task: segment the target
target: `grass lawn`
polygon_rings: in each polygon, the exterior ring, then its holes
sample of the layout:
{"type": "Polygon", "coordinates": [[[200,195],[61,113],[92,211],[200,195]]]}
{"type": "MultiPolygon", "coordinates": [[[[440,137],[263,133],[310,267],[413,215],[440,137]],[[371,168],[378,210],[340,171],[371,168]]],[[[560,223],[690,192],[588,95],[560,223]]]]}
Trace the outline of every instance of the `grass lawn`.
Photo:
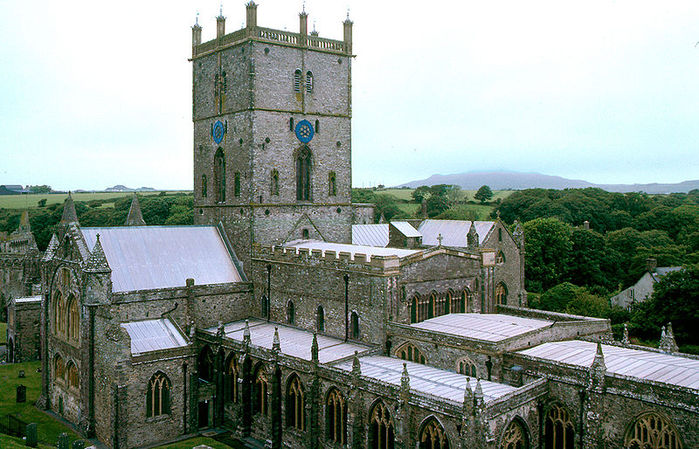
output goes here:
{"type": "MultiPolygon", "coordinates": [[[[26,449],[27,447],[23,439],[10,436],[4,434],[0,434],[0,447],[4,449],[26,449]]],[[[47,449],[54,448],[54,446],[45,444],[40,442],[38,445],[38,448],[43,449],[47,449]]]]}
{"type": "Polygon", "coordinates": [[[197,437],[169,444],[162,445],[153,449],[191,449],[196,446],[201,445],[206,445],[211,447],[215,449],[229,449],[232,447],[208,437],[197,437]]]}
{"type": "Polygon", "coordinates": [[[491,212],[494,210],[494,207],[489,205],[471,204],[460,204],[452,207],[449,212],[457,214],[461,216],[463,220],[469,220],[472,215],[477,220],[488,221],[492,220],[490,217],[491,212]]]}
{"type": "Polygon", "coordinates": [[[7,343],[7,336],[6,331],[7,327],[7,323],[4,323],[0,322],[0,345],[3,345],[7,343]]]}
{"type": "Polygon", "coordinates": [[[83,439],[65,425],[33,406],[41,391],[41,374],[35,371],[41,366],[39,361],[25,363],[0,365],[0,417],[10,414],[14,414],[20,419],[28,423],[35,422],[38,426],[38,441],[54,447],[60,434],[64,432],[70,436],[70,440],[83,439]],[[23,403],[16,403],[16,387],[19,383],[27,386],[27,401],[23,403]],[[24,370],[27,377],[22,379],[18,378],[19,370],[24,370]]]}
{"type": "MultiPolygon", "coordinates": [[[[39,199],[47,199],[46,205],[61,203],[67,198],[67,194],[60,194],[37,194],[15,195],[6,195],[0,196],[0,208],[11,209],[18,209],[37,208],[39,199]]],[[[127,197],[131,197],[132,192],[92,192],[90,193],[73,193],[72,196],[75,201],[83,201],[113,199],[127,197]]],[[[138,196],[157,195],[161,191],[147,191],[145,192],[137,192],[138,196]]],[[[181,193],[173,191],[167,193],[181,193]]],[[[182,192],[187,193],[190,191],[183,191],[182,192]]]]}

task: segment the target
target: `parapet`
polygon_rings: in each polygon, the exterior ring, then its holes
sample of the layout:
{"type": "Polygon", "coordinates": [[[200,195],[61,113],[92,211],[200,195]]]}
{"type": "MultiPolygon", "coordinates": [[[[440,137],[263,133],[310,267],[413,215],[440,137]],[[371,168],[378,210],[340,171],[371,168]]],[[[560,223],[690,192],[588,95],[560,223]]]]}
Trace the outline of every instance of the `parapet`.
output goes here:
{"type": "Polygon", "coordinates": [[[363,253],[353,253],[346,251],[337,252],[333,250],[328,250],[275,246],[262,246],[255,244],[253,247],[253,259],[258,259],[291,263],[319,263],[332,264],[332,267],[360,269],[371,271],[382,272],[397,271],[400,267],[402,259],[394,255],[386,256],[370,255],[363,253]]]}

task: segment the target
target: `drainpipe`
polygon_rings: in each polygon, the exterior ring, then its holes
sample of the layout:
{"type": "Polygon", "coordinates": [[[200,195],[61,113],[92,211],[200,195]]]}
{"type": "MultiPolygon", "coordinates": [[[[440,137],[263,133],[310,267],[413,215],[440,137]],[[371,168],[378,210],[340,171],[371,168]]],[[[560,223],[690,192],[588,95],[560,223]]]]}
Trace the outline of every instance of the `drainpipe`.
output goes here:
{"type": "Polygon", "coordinates": [[[344,341],[346,342],[348,341],[349,331],[348,323],[349,305],[348,291],[349,279],[349,275],[345,273],[344,277],[345,287],[345,337],[344,341]]]}

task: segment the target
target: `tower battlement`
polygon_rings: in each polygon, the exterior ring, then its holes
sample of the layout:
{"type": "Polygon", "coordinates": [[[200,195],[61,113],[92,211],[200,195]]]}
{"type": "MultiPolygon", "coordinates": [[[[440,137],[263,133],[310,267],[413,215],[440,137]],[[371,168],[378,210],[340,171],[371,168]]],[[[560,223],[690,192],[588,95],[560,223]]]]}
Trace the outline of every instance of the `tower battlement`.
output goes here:
{"type": "Polygon", "coordinates": [[[201,43],[201,26],[197,23],[192,28],[193,37],[192,44],[192,59],[196,59],[239,44],[248,41],[253,41],[297,48],[344,55],[352,55],[352,27],[353,23],[348,17],[343,23],[343,41],[319,37],[314,31],[309,34],[307,25],[308,15],[305,11],[299,14],[299,33],[261,27],[257,26],[257,5],[253,2],[249,2],[246,6],[246,27],[225,35],[225,18],[222,14],[217,17],[217,38],[201,43]]]}

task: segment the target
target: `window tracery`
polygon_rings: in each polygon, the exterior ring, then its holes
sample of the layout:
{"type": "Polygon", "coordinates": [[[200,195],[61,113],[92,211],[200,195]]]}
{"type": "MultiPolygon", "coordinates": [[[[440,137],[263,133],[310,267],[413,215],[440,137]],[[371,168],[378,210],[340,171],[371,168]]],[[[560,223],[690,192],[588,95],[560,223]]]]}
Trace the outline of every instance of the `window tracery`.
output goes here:
{"type": "Polygon", "coordinates": [[[627,433],[624,444],[625,449],[681,449],[682,445],[678,433],[668,419],[656,413],[647,413],[637,418],[633,425],[627,433]]]}
{"type": "Polygon", "coordinates": [[[574,449],[575,434],[573,424],[567,411],[560,405],[554,403],[548,411],[544,425],[544,445],[545,449],[574,449]]]}
{"type": "Polygon", "coordinates": [[[373,408],[370,414],[369,439],[371,449],[393,449],[395,444],[394,427],[390,412],[383,402],[378,402],[373,408]]]}
{"type": "Polygon", "coordinates": [[[449,442],[443,427],[441,425],[436,419],[432,418],[424,425],[419,437],[419,449],[449,449],[449,442]]]}
{"type": "Polygon", "coordinates": [[[305,405],[304,392],[300,380],[297,375],[292,375],[287,388],[287,397],[286,408],[287,426],[301,430],[305,430],[305,405]]]}
{"type": "Polygon", "coordinates": [[[424,355],[416,346],[411,343],[405,343],[396,350],[395,355],[399,358],[405,360],[423,364],[427,363],[424,355]]]}
{"type": "Polygon", "coordinates": [[[171,413],[170,412],[170,382],[166,375],[161,372],[157,372],[150,379],[146,396],[146,401],[147,417],[153,417],[171,413]]]}
{"type": "Polygon", "coordinates": [[[326,402],[326,420],[327,424],[326,433],[328,440],[342,445],[346,444],[347,436],[347,405],[345,399],[337,388],[332,388],[328,394],[326,402]]]}

